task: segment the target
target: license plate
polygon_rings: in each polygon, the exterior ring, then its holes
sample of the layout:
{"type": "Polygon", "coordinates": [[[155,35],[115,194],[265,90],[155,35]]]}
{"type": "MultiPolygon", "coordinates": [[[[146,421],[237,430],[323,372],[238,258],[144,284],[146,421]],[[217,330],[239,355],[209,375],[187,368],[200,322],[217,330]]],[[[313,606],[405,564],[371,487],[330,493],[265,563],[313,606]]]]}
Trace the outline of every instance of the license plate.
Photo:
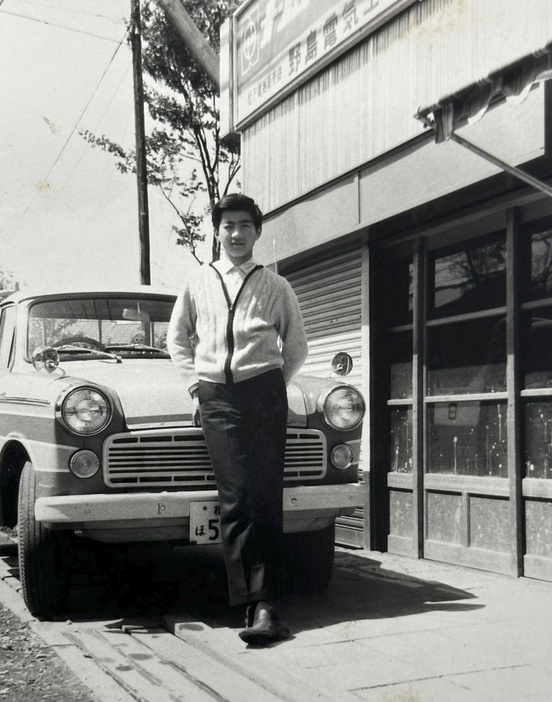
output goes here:
{"type": "Polygon", "coordinates": [[[209,544],[220,543],[221,539],[220,530],[220,508],[218,503],[214,502],[195,502],[190,504],[190,542],[201,544],[209,544]]]}

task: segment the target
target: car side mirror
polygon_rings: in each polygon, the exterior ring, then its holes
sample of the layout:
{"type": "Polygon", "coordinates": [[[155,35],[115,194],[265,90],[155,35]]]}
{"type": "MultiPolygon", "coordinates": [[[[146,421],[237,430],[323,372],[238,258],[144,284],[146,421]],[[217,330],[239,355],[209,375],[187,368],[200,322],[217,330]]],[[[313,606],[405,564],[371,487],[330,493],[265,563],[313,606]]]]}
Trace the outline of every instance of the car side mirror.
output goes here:
{"type": "Polygon", "coordinates": [[[338,352],[334,357],[331,364],[332,368],[332,374],[340,376],[345,376],[349,374],[352,370],[353,366],[353,359],[348,353],[344,352],[338,352]]]}
{"type": "Polygon", "coordinates": [[[52,347],[40,347],[33,352],[32,361],[33,367],[38,371],[44,370],[49,373],[53,372],[59,365],[60,360],[58,352],[52,347]]]}

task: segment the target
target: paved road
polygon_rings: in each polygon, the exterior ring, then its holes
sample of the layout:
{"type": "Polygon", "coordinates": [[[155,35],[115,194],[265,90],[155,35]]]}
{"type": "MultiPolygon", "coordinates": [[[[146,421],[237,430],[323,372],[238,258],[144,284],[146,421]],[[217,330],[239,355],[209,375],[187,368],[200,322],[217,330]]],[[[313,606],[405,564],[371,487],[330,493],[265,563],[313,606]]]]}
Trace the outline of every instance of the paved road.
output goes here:
{"type": "MultiPolygon", "coordinates": [[[[84,574],[75,585],[70,612],[62,622],[33,622],[34,629],[71,664],[76,674],[91,685],[104,702],[222,701],[357,702],[549,702],[552,685],[552,584],[507,578],[477,571],[359,551],[337,550],[335,575],[327,595],[310,598],[294,598],[283,603],[283,613],[293,629],[293,638],[262,650],[244,646],[237,636],[242,616],[227,612],[224,596],[224,571],[219,551],[140,549],[134,548],[105,561],[105,554],[85,558],[97,578],[84,574]]],[[[17,593],[18,581],[13,557],[0,558],[0,598],[29,618],[17,593]]]]}

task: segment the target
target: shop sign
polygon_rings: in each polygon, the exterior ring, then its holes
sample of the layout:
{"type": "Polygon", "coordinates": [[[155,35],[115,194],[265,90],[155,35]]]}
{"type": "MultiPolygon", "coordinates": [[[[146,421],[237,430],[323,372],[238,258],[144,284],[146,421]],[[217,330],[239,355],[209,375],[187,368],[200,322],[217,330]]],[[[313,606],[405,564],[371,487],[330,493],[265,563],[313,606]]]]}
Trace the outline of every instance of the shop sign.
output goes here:
{"type": "Polygon", "coordinates": [[[234,81],[237,112],[235,116],[237,125],[275,97],[292,88],[321,68],[337,55],[361,39],[415,0],[252,0],[243,5],[235,16],[234,35],[235,39],[234,70],[234,81]]]}

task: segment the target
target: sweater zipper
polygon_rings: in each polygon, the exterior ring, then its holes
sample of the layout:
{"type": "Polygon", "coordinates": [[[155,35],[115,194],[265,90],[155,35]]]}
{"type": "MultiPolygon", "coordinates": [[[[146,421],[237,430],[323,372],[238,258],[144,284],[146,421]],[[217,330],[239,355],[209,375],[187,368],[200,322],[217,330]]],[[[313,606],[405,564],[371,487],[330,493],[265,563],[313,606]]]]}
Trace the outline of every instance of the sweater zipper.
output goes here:
{"type": "Polygon", "coordinates": [[[225,297],[228,309],[228,314],[226,330],[227,350],[227,355],[225,360],[224,371],[227,385],[233,384],[233,374],[231,369],[231,365],[235,347],[233,328],[235,313],[238,301],[242,291],[250,277],[258,270],[262,269],[261,264],[255,267],[245,277],[233,303],[232,302],[222,276],[219,271],[210,264],[216,272],[219,277],[225,297]]]}

